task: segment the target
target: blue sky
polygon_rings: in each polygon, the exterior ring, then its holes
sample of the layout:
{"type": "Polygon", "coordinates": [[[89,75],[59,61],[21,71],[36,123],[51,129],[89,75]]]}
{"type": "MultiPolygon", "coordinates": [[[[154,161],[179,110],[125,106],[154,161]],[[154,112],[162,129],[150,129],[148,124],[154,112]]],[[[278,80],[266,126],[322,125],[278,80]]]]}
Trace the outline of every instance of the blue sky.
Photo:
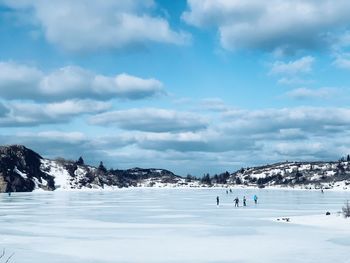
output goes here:
{"type": "Polygon", "coordinates": [[[60,156],[76,160],[81,154],[91,165],[103,160],[109,168],[129,168],[134,166],[167,168],[182,175],[232,171],[241,167],[263,164],[286,160],[334,160],[350,152],[349,128],[350,124],[349,92],[350,54],[350,19],[347,12],[350,8],[348,1],[312,0],[297,1],[285,0],[260,1],[256,0],[147,0],[107,1],[68,0],[58,1],[24,0],[18,1],[0,0],[0,144],[24,144],[48,157],[60,156]]]}

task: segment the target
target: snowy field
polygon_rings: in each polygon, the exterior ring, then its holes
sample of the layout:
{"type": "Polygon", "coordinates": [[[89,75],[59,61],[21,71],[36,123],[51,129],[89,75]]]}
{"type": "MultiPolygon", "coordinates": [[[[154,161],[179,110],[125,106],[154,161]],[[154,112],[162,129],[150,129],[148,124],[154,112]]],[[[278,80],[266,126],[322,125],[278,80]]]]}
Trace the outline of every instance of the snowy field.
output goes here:
{"type": "Polygon", "coordinates": [[[288,190],[263,190],[241,189],[227,195],[223,189],[124,189],[126,190],[99,192],[60,192],[16,193],[9,197],[4,194],[0,195],[0,248],[6,248],[7,254],[16,253],[10,262],[27,263],[49,262],[54,263],[71,262],[100,263],[104,262],[125,263],[133,262],[176,263],[187,263],[206,262],[211,263],[260,262],[326,262],[350,262],[350,222],[335,214],[340,211],[346,199],[350,199],[350,192],[328,192],[288,190]],[[244,194],[248,199],[248,207],[233,208],[233,199],[238,195],[241,200],[244,194]],[[253,194],[259,195],[259,203],[256,207],[252,201],[253,194]],[[216,207],[215,200],[218,194],[222,200],[220,206],[216,207]],[[289,223],[276,220],[282,217],[291,217],[289,223]],[[333,213],[329,218],[324,215],[327,210],[333,213]]]}

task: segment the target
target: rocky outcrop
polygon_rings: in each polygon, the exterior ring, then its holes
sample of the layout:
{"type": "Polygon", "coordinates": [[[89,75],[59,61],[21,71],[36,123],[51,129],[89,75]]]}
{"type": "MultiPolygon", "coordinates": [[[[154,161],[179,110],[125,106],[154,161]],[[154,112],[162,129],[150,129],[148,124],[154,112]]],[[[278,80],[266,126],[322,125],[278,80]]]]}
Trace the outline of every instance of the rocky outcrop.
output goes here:
{"type": "Polygon", "coordinates": [[[12,146],[0,146],[0,192],[22,192],[33,191],[38,184],[44,185],[46,190],[54,190],[55,188],[53,177],[40,170],[42,157],[33,151],[21,145],[14,145],[12,146]]]}
{"type": "Polygon", "coordinates": [[[136,168],[125,170],[107,170],[101,162],[100,167],[95,167],[84,164],[81,158],[76,162],[63,159],[56,159],[54,160],[46,159],[33,151],[21,145],[13,145],[9,146],[0,146],[0,192],[29,192],[38,189],[48,190],[65,189],[94,189],[117,188],[135,186],[164,186],[169,185],[176,186],[183,185],[185,180],[169,171],[162,169],[148,169],[136,168]]]}
{"type": "Polygon", "coordinates": [[[193,187],[208,186],[250,186],[263,188],[273,186],[295,188],[333,188],[350,189],[350,161],[341,160],[337,162],[286,162],[250,168],[243,168],[233,173],[226,172],[219,175],[212,176],[208,174],[201,179],[191,176],[183,178],[167,170],[161,169],[151,169],[135,168],[124,170],[107,170],[102,163],[97,167],[86,165],[81,157],[78,161],[71,161],[63,159],[52,160],[44,158],[37,153],[21,145],[13,145],[9,146],[0,146],[0,192],[28,192],[38,189],[47,190],[68,189],[109,189],[127,187],[161,187],[168,186],[172,187],[183,186],[193,187]]]}

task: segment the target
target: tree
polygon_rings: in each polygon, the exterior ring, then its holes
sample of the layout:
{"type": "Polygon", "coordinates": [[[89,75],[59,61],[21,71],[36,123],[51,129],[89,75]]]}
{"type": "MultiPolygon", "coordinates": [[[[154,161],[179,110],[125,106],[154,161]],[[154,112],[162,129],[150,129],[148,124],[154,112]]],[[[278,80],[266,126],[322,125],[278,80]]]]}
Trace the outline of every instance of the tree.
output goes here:
{"type": "Polygon", "coordinates": [[[211,179],[209,174],[207,174],[203,176],[201,180],[202,183],[209,185],[211,185],[211,179]]]}
{"type": "Polygon", "coordinates": [[[348,163],[350,160],[350,155],[348,153],[347,158],[348,163]]]}
{"type": "Polygon", "coordinates": [[[4,248],[2,252],[0,255],[0,262],[2,262],[9,263],[11,259],[14,255],[14,254],[13,252],[10,256],[6,256],[6,252],[4,248]]]}
{"type": "Polygon", "coordinates": [[[105,173],[107,172],[107,170],[105,166],[104,166],[102,161],[101,160],[98,168],[98,170],[99,170],[105,173]]]}
{"type": "Polygon", "coordinates": [[[189,173],[186,177],[186,182],[192,182],[193,178],[194,179],[189,173]]]}
{"type": "Polygon", "coordinates": [[[345,169],[341,162],[339,162],[337,166],[338,172],[340,174],[344,174],[345,173],[345,169]]]}
{"type": "Polygon", "coordinates": [[[83,158],[80,156],[78,160],[76,162],[77,165],[84,165],[85,164],[83,158]]]}
{"type": "Polygon", "coordinates": [[[344,217],[346,218],[350,217],[350,204],[348,200],[345,204],[345,205],[342,209],[344,217]]]}

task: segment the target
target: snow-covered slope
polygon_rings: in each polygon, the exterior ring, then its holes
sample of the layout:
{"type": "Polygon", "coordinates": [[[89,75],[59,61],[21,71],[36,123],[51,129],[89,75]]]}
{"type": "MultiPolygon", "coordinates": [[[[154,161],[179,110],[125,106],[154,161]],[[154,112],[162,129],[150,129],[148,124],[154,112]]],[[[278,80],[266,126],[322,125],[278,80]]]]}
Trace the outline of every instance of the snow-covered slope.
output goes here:
{"type": "Polygon", "coordinates": [[[62,159],[51,160],[43,158],[38,154],[31,150],[21,145],[13,145],[11,146],[4,146],[0,147],[0,192],[23,191],[32,191],[37,189],[50,190],[54,190],[61,189],[65,190],[76,189],[109,189],[134,186],[162,187],[167,186],[173,187],[186,185],[195,186],[196,182],[189,183],[184,179],[164,169],[146,169],[136,168],[125,170],[108,170],[102,166],[97,168],[92,166],[86,165],[80,161],[70,161],[62,159]]]}
{"type": "Polygon", "coordinates": [[[229,177],[228,182],[230,184],[250,185],[262,187],[271,186],[299,187],[302,188],[335,188],[350,189],[350,162],[346,161],[339,161],[337,162],[288,162],[251,168],[242,169],[234,173],[229,177]]]}
{"type": "Polygon", "coordinates": [[[200,180],[190,176],[183,178],[163,169],[150,169],[134,168],[126,170],[108,170],[102,165],[96,167],[85,165],[82,159],[77,161],[70,161],[62,159],[50,160],[42,157],[33,151],[21,145],[14,145],[10,146],[0,146],[0,192],[20,191],[25,192],[40,189],[46,190],[95,189],[110,189],[126,187],[171,187],[234,186],[273,187],[292,187],[312,189],[331,188],[350,189],[350,162],[346,161],[330,162],[287,162],[251,168],[245,168],[231,174],[227,172],[211,177],[207,175],[200,180]]]}

